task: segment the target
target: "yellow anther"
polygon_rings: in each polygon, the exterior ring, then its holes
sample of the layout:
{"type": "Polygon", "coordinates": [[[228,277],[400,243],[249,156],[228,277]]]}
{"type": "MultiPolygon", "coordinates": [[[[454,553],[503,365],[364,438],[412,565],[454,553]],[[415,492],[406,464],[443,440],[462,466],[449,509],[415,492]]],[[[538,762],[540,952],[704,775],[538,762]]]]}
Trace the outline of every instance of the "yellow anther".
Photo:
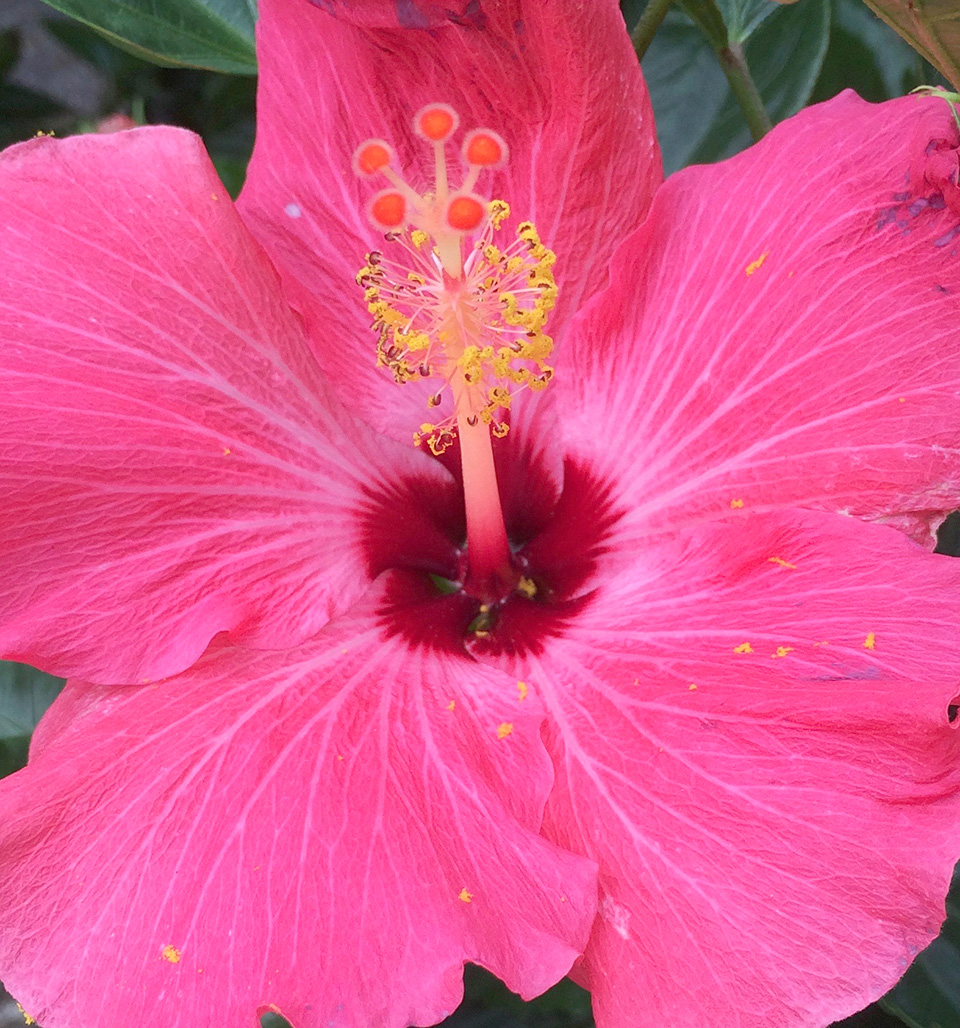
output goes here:
{"type": "Polygon", "coordinates": [[[516,586],[516,590],[526,597],[531,599],[537,595],[537,587],[534,581],[526,576],[522,576],[519,580],[516,586]]]}
{"type": "Polygon", "coordinates": [[[509,204],[500,199],[493,199],[489,205],[489,217],[492,225],[495,230],[499,229],[504,221],[509,217],[511,210],[509,204]]]}
{"type": "MultiPolygon", "coordinates": [[[[552,269],[556,255],[543,245],[532,222],[522,222],[513,241],[504,246],[494,242],[494,234],[510,215],[509,205],[500,199],[485,205],[486,213],[472,240],[455,241],[461,257],[451,256],[450,240],[441,234],[434,237],[415,223],[387,234],[387,241],[404,249],[406,260],[372,250],[357,276],[377,337],[377,364],[390,370],[397,384],[435,376],[443,380],[427,399],[428,408],[437,409],[448,395],[456,408],[437,422],[423,423],[413,440],[439,456],[455,442],[457,421],[467,412],[468,423],[488,425],[495,436],[502,437],[510,431],[502,413],[510,408],[514,389],[543,390],[554,372],[548,364],[554,341],[543,331],[558,294],[552,269]]],[[[421,211],[440,201],[431,192],[421,196],[421,211]]]]}

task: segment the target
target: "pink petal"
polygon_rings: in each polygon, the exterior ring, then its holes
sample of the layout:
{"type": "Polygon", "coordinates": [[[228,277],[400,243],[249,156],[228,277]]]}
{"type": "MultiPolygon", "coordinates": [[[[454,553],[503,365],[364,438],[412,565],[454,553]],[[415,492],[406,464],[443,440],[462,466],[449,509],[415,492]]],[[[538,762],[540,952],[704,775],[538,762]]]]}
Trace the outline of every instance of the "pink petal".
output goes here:
{"type": "Polygon", "coordinates": [[[437,1022],[460,1002],[462,962],[478,961],[528,998],[562,977],[585,943],[596,908],[595,865],[560,850],[536,835],[553,772],[539,735],[543,718],[532,697],[520,705],[513,680],[456,655],[412,648],[384,631],[369,610],[338,620],[302,648],[281,653],[253,652],[216,643],[191,671],[153,686],[119,688],[72,684],[47,717],[29,767],[0,784],[0,944],[5,984],[44,1028],[254,1025],[257,1011],[278,1010],[298,1028],[384,1028],[437,1022]]]}
{"type": "Polygon", "coordinates": [[[0,509],[0,652],[63,674],[82,674],[98,681],[137,681],[183,670],[221,629],[256,645],[283,646],[302,640],[357,597],[375,573],[361,551],[362,515],[373,492],[390,489],[398,470],[435,490],[443,480],[435,463],[376,438],[334,411],[297,319],[283,303],[271,264],[240,222],[197,138],[177,130],[155,129],[109,136],[35,141],[10,149],[0,159],[0,225],[6,266],[0,284],[0,384],[0,484],[8,501],[0,509]]]}
{"type": "Polygon", "coordinates": [[[956,151],[957,131],[946,102],[912,97],[874,107],[848,94],[789,119],[756,147],[718,166],[689,169],[667,180],[646,223],[617,253],[613,285],[576,327],[553,387],[571,416],[565,429],[572,450],[629,485],[623,499],[641,533],[742,507],[757,510],[800,505],[909,524],[918,538],[928,539],[942,515],[960,504],[960,278],[958,218],[943,198],[943,139],[956,151]]]}
{"type": "Polygon", "coordinates": [[[482,24],[483,16],[478,0],[445,0],[441,3],[430,0],[309,0],[324,10],[333,14],[342,21],[363,27],[386,28],[401,26],[405,28],[438,28],[450,23],[482,24]]]}
{"type": "Polygon", "coordinates": [[[943,900],[960,846],[960,737],[947,720],[960,686],[956,657],[956,610],[960,563],[926,552],[894,531],[816,512],[793,511],[710,523],[638,553],[630,572],[610,578],[542,656],[527,658],[515,669],[537,689],[553,719],[547,742],[556,756],[557,778],[543,825],[547,839],[599,861],[601,872],[600,915],[577,977],[593,991],[598,1026],[819,1028],[866,1005],[896,981],[914,954],[933,937],[944,915],[943,900]]]}
{"type": "MultiPolygon", "coordinates": [[[[557,251],[560,300],[551,323],[554,334],[584,301],[607,282],[607,263],[618,242],[642,221],[662,173],[647,93],[618,8],[612,0],[514,0],[496,5],[457,4],[430,32],[410,28],[413,11],[427,12],[450,4],[334,4],[335,17],[301,0],[262,1],[258,35],[261,66],[258,139],[239,208],[284,273],[284,285],[313,330],[321,364],[362,417],[405,442],[423,418],[425,392],[409,386],[399,392],[382,369],[374,368],[369,317],[354,279],[366,252],[383,242],[364,217],[364,206],[379,184],[355,179],[351,154],[364,139],[381,136],[396,146],[398,162],[418,189],[433,184],[433,152],[411,132],[412,115],[424,104],[443,100],[460,111],[462,131],[483,125],[502,133],[511,148],[507,170],[480,179],[484,194],[506,198],[516,215],[503,232],[522,219],[535,219],[542,238],[557,251]],[[350,23],[360,18],[389,26],[370,31],[350,23]],[[372,354],[361,370],[356,355],[372,354]]],[[[459,181],[459,157],[451,152],[452,174],[459,181]]]]}

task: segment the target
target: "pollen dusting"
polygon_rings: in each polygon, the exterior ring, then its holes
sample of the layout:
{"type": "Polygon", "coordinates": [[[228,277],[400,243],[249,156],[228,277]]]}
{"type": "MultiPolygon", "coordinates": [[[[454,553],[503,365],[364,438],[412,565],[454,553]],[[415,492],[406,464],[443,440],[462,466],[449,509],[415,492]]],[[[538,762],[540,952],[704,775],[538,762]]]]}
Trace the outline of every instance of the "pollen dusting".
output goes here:
{"type": "Polygon", "coordinates": [[[525,700],[528,694],[529,690],[527,683],[517,680],[518,702],[521,702],[525,700]]]}
{"type": "Polygon", "coordinates": [[[25,1024],[29,1026],[30,1025],[37,1024],[35,1018],[28,1014],[21,1004],[17,1003],[16,1005],[19,1012],[23,1018],[25,1024]]]}
{"type": "Polygon", "coordinates": [[[456,705],[455,700],[450,700],[446,707],[447,711],[451,711],[455,710],[456,705]]]}
{"type": "Polygon", "coordinates": [[[762,267],[769,255],[769,251],[764,251],[758,258],[747,265],[745,269],[746,276],[751,276],[762,267]]]}
{"type": "Polygon", "coordinates": [[[864,649],[874,650],[876,645],[876,637],[874,631],[869,631],[862,645],[864,649]]]}
{"type": "Polygon", "coordinates": [[[353,166],[360,176],[382,175],[392,186],[374,195],[368,207],[369,220],[385,234],[386,248],[370,252],[357,276],[377,339],[377,363],[391,372],[398,384],[429,378],[437,379],[437,387],[428,400],[428,409],[443,409],[441,418],[422,422],[413,439],[439,456],[453,444],[459,419],[488,425],[497,438],[508,434],[507,413],[517,389],[543,390],[554,374],[548,362],[554,345],[545,330],[549,314],[556,304],[555,253],[543,244],[533,222],[521,221],[512,240],[497,237],[511,210],[505,200],[486,200],[473,191],[481,172],[506,163],[507,144],[493,131],[479,128],[466,135],[460,152],[465,174],[460,186],[450,187],[444,146],[458,129],[459,115],[445,104],[431,104],[421,110],[414,119],[414,131],[435,150],[434,187],[420,194],[394,170],[395,152],[384,140],[372,139],[359,146],[353,166]]]}
{"type": "Polygon", "coordinates": [[[741,509],[744,507],[744,503],[743,499],[738,498],[734,499],[731,499],[729,504],[731,509],[741,509]]]}
{"type": "Polygon", "coordinates": [[[754,652],[753,648],[749,642],[744,642],[734,647],[733,652],[736,654],[749,654],[754,652]]]}
{"type": "Polygon", "coordinates": [[[473,894],[464,887],[461,890],[458,895],[459,900],[465,903],[470,903],[473,898],[473,894]]]}
{"type": "Polygon", "coordinates": [[[698,689],[698,687],[697,683],[691,683],[688,687],[689,691],[694,691],[698,689]]]}
{"type": "Polygon", "coordinates": [[[773,563],[788,569],[796,569],[796,565],[787,561],[779,556],[770,556],[767,561],[773,563]]]}
{"type": "Polygon", "coordinates": [[[512,722],[502,722],[497,729],[497,738],[501,740],[512,734],[514,730],[514,726],[512,722]]]}
{"type": "Polygon", "coordinates": [[[167,945],[163,947],[161,954],[162,958],[167,961],[174,964],[179,963],[181,959],[181,951],[172,945],[167,945]]]}
{"type": "Polygon", "coordinates": [[[537,592],[537,587],[535,582],[531,579],[525,576],[521,576],[516,586],[516,591],[529,599],[535,598],[537,592]]]}
{"type": "Polygon", "coordinates": [[[772,655],[773,658],[782,658],[794,651],[795,647],[785,646],[778,646],[776,650],[772,655]]]}

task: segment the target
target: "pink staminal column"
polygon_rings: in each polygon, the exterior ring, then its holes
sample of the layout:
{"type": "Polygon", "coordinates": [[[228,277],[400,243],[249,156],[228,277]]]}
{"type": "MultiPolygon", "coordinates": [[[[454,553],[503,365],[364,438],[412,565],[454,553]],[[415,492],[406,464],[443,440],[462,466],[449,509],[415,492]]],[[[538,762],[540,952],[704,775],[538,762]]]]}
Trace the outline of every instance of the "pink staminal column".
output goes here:
{"type": "Polygon", "coordinates": [[[448,104],[436,103],[425,107],[414,117],[413,130],[433,151],[434,188],[418,193],[395,168],[396,154],[386,139],[373,138],[360,145],[354,156],[354,170],[363,178],[381,177],[390,184],[368,200],[367,214],[374,227],[383,232],[392,252],[371,251],[358,277],[378,337],[378,362],[390,370],[399,384],[429,377],[443,380],[428,406],[444,414],[438,422],[421,424],[413,439],[439,457],[459,436],[467,528],[466,567],[461,587],[484,604],[499,603],[522,584],[506,534],[491,439],[508,434],[511,394],[520,388],[543,389],[553,374],[547,363],[553,342],[545,332],[546,319],[555,302],[554,253],[543,245],[532,222],[519,222],[514,240],[498,245],[495,236],[511,213],[508,202],[488,199],[473,191],[482,170],[493,171],[508,161],[508,146],[496,132],[482,128],[467,133],[460,148],[464,174],[459,186],[451,186],[445,146],[459,129],[459,115],[448,104]],[[447,396],[453,397],[453,410],[441,411],[447,396]]]}
{"type": "Polygon", "coordinates": [[[520,576],[513,566],[501,505],[489,425],[462,412],[457,419],[460,448],[467,527],[467,565],[466,590],[484,602],[493,602],[502,598],[514,588],[520,576]]]}

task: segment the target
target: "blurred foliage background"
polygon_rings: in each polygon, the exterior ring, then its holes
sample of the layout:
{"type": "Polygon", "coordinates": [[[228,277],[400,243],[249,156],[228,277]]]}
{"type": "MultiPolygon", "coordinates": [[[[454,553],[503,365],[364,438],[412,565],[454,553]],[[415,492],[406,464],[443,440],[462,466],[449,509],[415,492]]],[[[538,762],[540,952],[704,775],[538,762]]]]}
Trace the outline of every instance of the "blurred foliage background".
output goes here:
{"type": "MultiPolygon", "coordinates": [[[[174,123],[201,134],[227,187],[235,196],[241,188],[255,132],[255,0],[49,0],[2,0],[0,7],[0,147],[40,134],[109,131],[138,124],[174,123]]],[[[690,163],[718,160],[748,146],[756,133],[735,94],[726,62],[731,53],[747,67],[767,117],[774,123],[847,87],[873,102],[901,95],[922,84],[946,84],[934,68],[859,0],[803,0],[789,5],[757,0],[621,0],[628,28],[656,13],[657,33],[640,44],[668,174],[690,163]]],[[[960,881],[956,876],[944,931],[886,998],[841,1024],[850,1028],[960,1028],[960,881]]],[[[591,1028],[589,996],[567,980],[533,1003],[523,1003],[490,975],[468,967],[465,1004],[445,1023],[449,1028],[591,1028]]],[[[21,665],[0,662],[0,777],[25,765],[30,734],[63,683],[21,665]]],[[[940,551],[960,555],[960,521],[954,515],[941,530],[940,551]]],[[[0,986],[0,1028],[24,1025],[23,1014],[0,986]]],[[[263,1028],[277,1028],[286,1022],[267,1014],[263,1028]]],[[[879,6],[894,7],[888,0],[871,0],[879,6]]]]}

